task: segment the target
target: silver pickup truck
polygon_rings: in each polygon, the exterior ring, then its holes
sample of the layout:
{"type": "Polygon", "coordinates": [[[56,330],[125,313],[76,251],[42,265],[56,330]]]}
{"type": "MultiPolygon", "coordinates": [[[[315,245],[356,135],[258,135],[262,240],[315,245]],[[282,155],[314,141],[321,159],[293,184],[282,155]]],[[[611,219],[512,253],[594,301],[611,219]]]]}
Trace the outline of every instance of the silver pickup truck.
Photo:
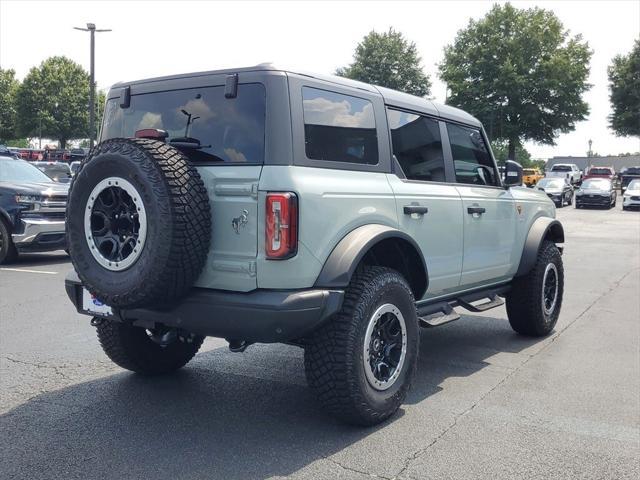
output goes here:
{"type": "Polygon", "coordinates": [[[75,271],[66,280],[67,293],[79,312],[91,317],[104,351],[119,366],[143,374],[162,374],[182,367],[195,355],[206,336],[226,338],[232,351],[241,352],[253,342],[282,342],[302,347],[308,384],[328,411],[347,422],[368,426],[392,416],[405,398],[416,370],[420,327],[433,328],[458,319],[457,306],[476,313],[505,304],[512,329],[524,335],[543,336],[554,330],[563,298],[562,225],[555,218],[555,206],[544,192],[522,187],[522,167],[508,161],[502,182],[484,130],[478,119],[460,110],[388,89],[344,79],[262,66],[175,76],[117,84],[108,92],[100,143],[90,152],[72,182],[67,218],[69,248],[75,271]]]}

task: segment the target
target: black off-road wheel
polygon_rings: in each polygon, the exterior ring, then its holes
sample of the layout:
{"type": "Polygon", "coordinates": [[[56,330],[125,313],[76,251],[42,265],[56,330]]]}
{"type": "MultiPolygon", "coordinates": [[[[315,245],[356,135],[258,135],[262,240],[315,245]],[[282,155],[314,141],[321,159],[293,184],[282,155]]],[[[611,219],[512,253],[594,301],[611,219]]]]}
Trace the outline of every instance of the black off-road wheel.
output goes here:
{"type": "Polygon", "coordinates": [[[12,241],[11,232],[9,228],[3,219],[0,219],[0,265],[3,264],[12,262],[16,260],[18,256],[17,251],[12,241]]]}
{"type": "Polygon", "coordinates": [[[536,262],[533,268],[527,275],[514,279],[511,289],[506,298],[506,306],[509,322],[514,331],[523,335],[539,337],[548,335],[556,325],[560,313],[563,296],[564,280],[562,258],[556,245],[550,241],[544,241],[539,250],[536,262]]]}
{"type": "Polygon", "coordinates": [[[202,344],[204,337],[198,336],[191,336],[183,340],[174,334],[172,338],[168,339],[172,332],[152,332],[145,329],[120,322],[97,319],[97,333],[99,341],[106,355],[115,363],[123,368],[140,374],[155,375],[172,372],[186,365],[195,355],[202,344]]]}
{"type": "Polygon", "coordinates": [[[196,169],[183,153],[171,146],[157,140],[116,138],[102,142],[93,149],[72,181],[69,198],[66,221],[67,241],[72,263],[84,286],[102,302],[113,307],[130,308],[170,304],[185,294],[201,272],[208,253],[211,234],[211,217],[207,191],[196,169]]]}
{"type": "Polygon", "coordinates": [[[347,290],[341,311],[315,333],[305,351],[305,370],[308,383],[327,411],[346,423],[368,426],[380,423],[395,413],[404,400],[415,373],[419,348],[419,328],[413,294],[404,277],[394,270],[382,267],[363,267],[356,272],[347,290]]]}

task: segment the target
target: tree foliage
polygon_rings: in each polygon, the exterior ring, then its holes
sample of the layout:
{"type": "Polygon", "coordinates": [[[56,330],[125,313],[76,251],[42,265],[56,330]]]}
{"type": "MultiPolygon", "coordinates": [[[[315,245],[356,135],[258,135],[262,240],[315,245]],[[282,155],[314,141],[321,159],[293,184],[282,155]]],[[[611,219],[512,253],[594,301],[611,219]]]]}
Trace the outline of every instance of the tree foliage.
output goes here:
{"type": "Polygon", "coordinates": [[[390,28],[388,32],[380,33],[373,31],[366,35],[356,48],[353,63],[348,66],[336,70],[337,75],[401,91],[418,96],[427,96],[430,92],[431,83],[428,76],[422,71],[421,58],[418,54],[416,45],[405,38],[402,33],[390,28]]]}
{"type": "Polygon", "coordinates": [[[15,79],[15,71],[10,69],[8,70],[0,69],[0,143],[5,143],[16,136],[16,94],[20,83],[15,79]]]}
{"type": "Polygon", "coordinates": [[[89,76],[80,65],[65,57],[59,56],[47,59],[38,67],[33,67],[25,78],[18,91],[17,97],[18,129],[19,133],[25,136],[40,136],[40,130],[43,137],[54,138],[60,142],[61,148],[65,148],[67,141],[71,139],[88,137],[88,127],[89,76]]]}
{"type": "Polygon", "coordinates": [[[610,127],[618,136],[640,136],[640,38],[634,44],[632,51],[627,56],[619,55],[615,57],[608,69],[610,96],[613,112],[609,117],[610,127]]]}
{"type": "MultiPolygon", "coordinates": [[[[491,147],[496,160],[499,165],[504,165],[505,161],[509,159],[508,148],[508,142],[505,140],[495,140],[491,142],[491,147]]],[[[517,143],[515,149],[515,156],[523,167],[531,167],[531,156],[529,151],[521,143],[517,143]]]]}
{"type": "Polygon", "coordinates": [[[439,74],[450,90],[448,103],[471,112],[483,122],[491,138],[506,140],[509,145],[509,156],[514,158],[516,146],[524,140],[531,140],[545,144],[554,144],[554,140],[559,134],[574,130],[575,123],[585,119],[589,111],[588,105],[582,100],[582,95],[590,86],[587,81],[591,51],[580,35],[571,37],[553,12],[538,8],[524,10],[515,8],[508,3],[503,5],[495,5],[483,19],[470,21],[466,28],[458,32],[453,44],[445,47],[444,60],[439,66],[439,74]]]}

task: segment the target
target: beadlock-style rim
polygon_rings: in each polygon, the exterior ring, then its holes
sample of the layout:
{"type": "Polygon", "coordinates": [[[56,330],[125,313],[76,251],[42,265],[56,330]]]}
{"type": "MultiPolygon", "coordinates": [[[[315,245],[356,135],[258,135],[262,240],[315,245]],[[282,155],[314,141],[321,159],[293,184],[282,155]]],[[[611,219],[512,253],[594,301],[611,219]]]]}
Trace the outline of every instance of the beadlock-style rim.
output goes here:
{"type": "Polygon", "coordinates": [[[367,380],[374,389],[381,391],[387,390],[396,382],[402,370],[406,355],[407,345],[407,334],[405,320],[401,312],[394,304],[384,304],[377,309],[370,318],[364,338],[363,353],[364,368],[367,380]]]}
{"type": "Polygon", "coordinates": [[[85,238],[92,254],[98,263],[106,269],[112,271],[121,271],[127,269],[137,261],[143,250],[146,238],[147,228],[147,222],[146,211],[140,194],[131,183],[120,177],[108,177],[97,184],[90,194],[85,210],[84,222],[85,238]]]}
{"type": "Polygon", "coordinates": [[[557,297],[559,285],[559,281],[557,269],[554,263],[549,263],[546,267],[543,277],[542,300],[542,304],[545,315],[549,315],[554,311],[557,301],[557,297]]]}

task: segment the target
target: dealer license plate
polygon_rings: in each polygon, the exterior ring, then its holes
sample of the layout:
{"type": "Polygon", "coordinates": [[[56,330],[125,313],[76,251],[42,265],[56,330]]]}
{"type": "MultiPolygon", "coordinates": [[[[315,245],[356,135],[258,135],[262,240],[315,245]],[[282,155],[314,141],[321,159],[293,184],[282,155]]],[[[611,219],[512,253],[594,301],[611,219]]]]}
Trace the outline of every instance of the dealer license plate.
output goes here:
{"type": "Polygon", "coordinates": [[[82,307],[83,311],[92,314],[100,316],[112,316],[113,312],[111,307],[102,303],[93,295],[87,290],[83,287],[83,292],[82,307]]]}

